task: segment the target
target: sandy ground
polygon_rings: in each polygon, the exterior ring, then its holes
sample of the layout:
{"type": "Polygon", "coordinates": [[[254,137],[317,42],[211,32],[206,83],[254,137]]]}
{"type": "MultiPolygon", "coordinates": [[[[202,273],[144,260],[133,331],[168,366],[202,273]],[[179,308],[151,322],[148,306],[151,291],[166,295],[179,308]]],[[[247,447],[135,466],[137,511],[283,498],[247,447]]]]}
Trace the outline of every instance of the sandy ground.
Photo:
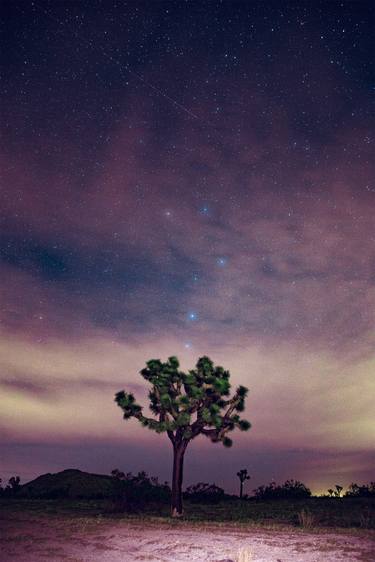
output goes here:
{"type": "Polygon", "coordinates": [[[3,514],[0,518],[0,561],[5,562],[11,561],[26,562],[48,561],[83,562],[186,562],[331,562],[350,561],[375,562],[374,533],[370,531],[358,534],[313,533],[296,530],[264,530],[259,528],[216,525],[191,525],[184,523],[175,525],[145,521],[127,521],[89,518],[65,519],[57,516],[25,518],[25,513],[9,520],[3,514]]]}

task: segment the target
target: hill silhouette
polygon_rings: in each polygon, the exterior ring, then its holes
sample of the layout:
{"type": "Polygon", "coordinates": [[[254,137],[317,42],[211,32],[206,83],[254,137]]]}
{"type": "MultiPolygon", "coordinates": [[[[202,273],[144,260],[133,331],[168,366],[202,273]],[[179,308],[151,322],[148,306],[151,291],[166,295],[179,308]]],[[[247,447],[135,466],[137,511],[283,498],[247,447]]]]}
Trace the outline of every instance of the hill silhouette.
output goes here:
{"type": "Polygon", "coordinates": [[[18,497],[49,499],[58,498],[91,499],[98,499],[110,497],[115,493],[115,484],[114,480],[111,476],[89,473],[76,469],[67,469],[54,474],[49,473],[42,475],[31,481],[21,486],[17,494],[18,497]]]}

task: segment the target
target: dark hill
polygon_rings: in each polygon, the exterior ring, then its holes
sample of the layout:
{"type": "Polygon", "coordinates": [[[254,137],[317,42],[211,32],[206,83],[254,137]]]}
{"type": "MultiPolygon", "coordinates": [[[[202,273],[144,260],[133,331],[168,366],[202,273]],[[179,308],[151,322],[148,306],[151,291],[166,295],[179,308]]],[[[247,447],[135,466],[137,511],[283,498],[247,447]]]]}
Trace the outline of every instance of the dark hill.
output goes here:
{"type": "Polygon", "coordinates": [[[17,494],[18,497],[39,498],[74,498],[97,499],[109,497],[113,496],[115,484],[114,479],[110,476],[87,473],[76,469],[68,469],[55,474],[50,473],[42,475],[31,481],[23,485],[17,494]]]}

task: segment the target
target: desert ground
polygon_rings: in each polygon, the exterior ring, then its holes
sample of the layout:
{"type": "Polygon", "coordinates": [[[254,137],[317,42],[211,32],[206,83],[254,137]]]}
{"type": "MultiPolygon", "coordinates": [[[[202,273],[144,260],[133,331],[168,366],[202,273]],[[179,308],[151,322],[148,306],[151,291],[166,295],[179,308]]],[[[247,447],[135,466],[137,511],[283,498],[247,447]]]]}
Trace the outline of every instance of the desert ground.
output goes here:
{"type": "Polygon", "coordinates": [[[263,528],[245,524],[227,523],[196,523],[180,521],[174,522],[150,518],[118,519],[99,516],[71,518],[53,514],[45,515],[19,511],[12,513],[3,510],[0,515],[0,549],[2,562],[14,561],[25,562],[49,561],[82,562],[188,562],[333,562],[348,561],[375,562],[375,534],[372,530],[331,531],[273,528],[263,528]]]}

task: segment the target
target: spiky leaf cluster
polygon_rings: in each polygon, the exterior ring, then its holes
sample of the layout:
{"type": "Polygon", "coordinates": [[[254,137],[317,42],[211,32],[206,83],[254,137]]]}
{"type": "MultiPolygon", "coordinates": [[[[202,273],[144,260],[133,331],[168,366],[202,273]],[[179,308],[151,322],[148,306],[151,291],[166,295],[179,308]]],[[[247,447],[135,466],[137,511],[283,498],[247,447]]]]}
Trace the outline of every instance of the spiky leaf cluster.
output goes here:
{"type": "Polygon", "coordinates": [[[248,474],[248,473],[247,469],[241,469],[241,470],[237,472],[237,476],[239,479],[241,483],[245,482],[245,481],[250,479],[250,477],[248,474]]]}
{"type": "Polygon", "coordinates": [[[149,392],[150,408],[155,417],[151,418],[143,415],[142,408],[135,401],[134,396],[123,391],[116,394],[115,401],[123,410],[125,420],[134,417],[139,420],[141,424],[159,433],[167,432],[169,437],[174,443],[183,441],[187,442],[201,434],[205,435],[215,442],[222,442],[224,446],[231,446],[232,441],[227,437],[227,433],[237,428],[243,431],[250,429],[250,424],[247,420],[241,419],[239,413],[244,410],[245,400],[248,390],[244,386],[239,386],[232,398],[229,398],[231,385],[229,381],[231,373],[219,366],[214,366],[213,362],[207,357],[199,358],[195,368],[186,373],[179,370],[179,360],[173,356],[164,363],[156,358],[147,362],[145,368],[140,372],[144,379],[150,383],[151,387],[149,392]]]}

